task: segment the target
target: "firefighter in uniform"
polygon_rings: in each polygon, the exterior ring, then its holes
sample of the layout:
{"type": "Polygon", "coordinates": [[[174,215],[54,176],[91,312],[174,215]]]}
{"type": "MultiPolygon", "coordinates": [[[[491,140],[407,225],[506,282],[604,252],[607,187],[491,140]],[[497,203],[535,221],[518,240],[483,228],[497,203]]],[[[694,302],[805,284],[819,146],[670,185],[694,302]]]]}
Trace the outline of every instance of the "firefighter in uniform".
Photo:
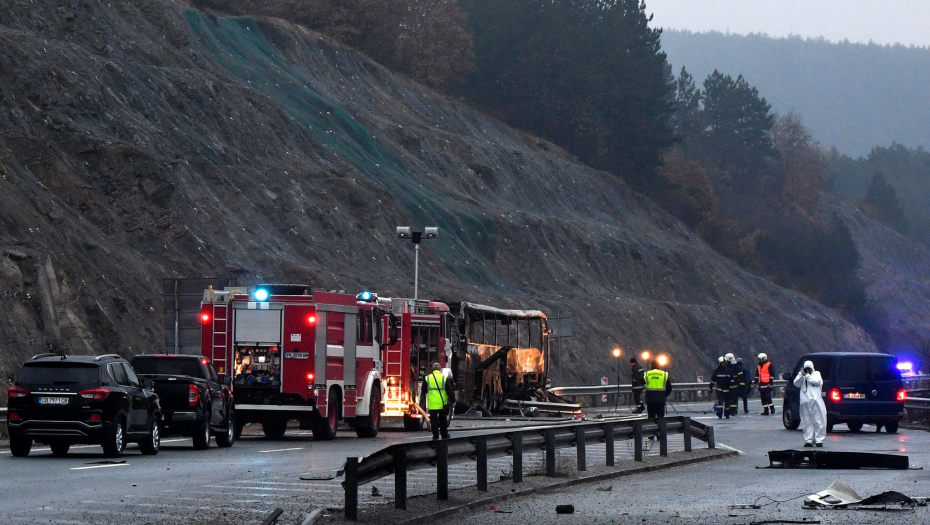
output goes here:
{"type": "Polygon", "coordinates": [[[429,415],[433,440],[449,438],[448,427],[448,413],[451,407],[451,402],[454,397],[454,393],[451,380],[447,379],[442,373],[439,362],[432,364],[432,373],[424,378],[421,391],[421,399],[425,398],[429,415]]]}
{"type": "Polygon", "coordinates": [[[730,414],[728,409],[729,405],[731,378],[730,375],[730,369],[727,362],[723,356],[718,358],[718,367],[712,372],[710,387],[712,393],[715,389],[717,400],[715,404],[715,411],[719,420],[725,416],[729,420],[730,414]]]}
{"type": "Polygon", "coordinates": [[[772,363],[768,359],[766,353],[759,353],[758,358],[757,375],[756,379],[758,386],[762,404],[764,410],[762,415],[775,415],[775,407],[772,400],[772,391],[775,372],[772,363]]]}
{"type": "Polygon", "coordinates": [[[642,413],[646,408],[643,403],[643,393],[646,387],[645,376],[645,369],[637,362],[636,358],[630,358],[631,369],[631,376],[632,390],[634,401],[637,406],[633,413],[642,413]]]}
{"type": "Polygon", "coordinates": [[[737,364],[742,374],[742,382],[737,396],[742,399],[743,411],[744,415],[749,413],[748,406],[748,396],[751,394],[752,384],[751,380],[752,376],[751,371],[743,362],[743,358],[739,357],[737,359],[737,364]]]}
{"type": "Polygon", "coordinates": [[[735,416],[738,414],[739,394],[740,390],[745,387],[745,377],[742,369],[739,366],[733,353],[728,353],[724,356],[728,364],[731,382],[730,387],[728,408],[731,415],[735,416]]]}
{"type": "Polygon", "coordinates": [[[660,369],[657,361],[653,360],[650,364],[650,370],[644,373],[644,377],[646,385],[645,390],[646,394],[645,399],[648,417],[654,419],[665,417],[666,397],[671,394],[672,389],[672,385],[667,372],[660,369]]]}

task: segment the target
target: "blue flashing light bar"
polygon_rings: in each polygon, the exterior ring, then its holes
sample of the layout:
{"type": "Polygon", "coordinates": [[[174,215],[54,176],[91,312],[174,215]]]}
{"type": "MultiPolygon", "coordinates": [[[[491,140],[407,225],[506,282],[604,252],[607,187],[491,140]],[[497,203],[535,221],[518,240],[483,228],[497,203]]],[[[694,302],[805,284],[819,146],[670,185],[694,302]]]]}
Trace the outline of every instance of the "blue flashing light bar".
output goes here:
{"type": "Polygon", "coordinates": [[[269,293],[267,289],[259,288],[253,291],[253,298],[257,301],[261,302],[269,300],[269,293]]]}
{"type": "Polygon", "coordinates": [[[906,362],[898,362],[896,366],[899,371],[912,371],[913,369],[913,363],[904,361],[906,362]]]}
{"type": "Polygon", "coordinates": [[[371,300],[372,298],[372,294],[369,290],[364,290],[360,295],[361,300],[366,302],[371,300]]]}

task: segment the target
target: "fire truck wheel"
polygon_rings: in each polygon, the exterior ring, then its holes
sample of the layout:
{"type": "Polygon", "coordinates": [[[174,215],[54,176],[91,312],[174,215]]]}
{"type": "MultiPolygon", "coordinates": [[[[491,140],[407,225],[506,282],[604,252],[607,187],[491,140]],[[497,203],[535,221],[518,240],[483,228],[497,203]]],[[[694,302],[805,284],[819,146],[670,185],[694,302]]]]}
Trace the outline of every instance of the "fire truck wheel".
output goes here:
{"type": "Polygon", "coordinates": [[[376,384],[372,389],[369,406],[369,415],[364,417],[357,418],[355,430],[358,437],[363,438],[373,438],[377,436],[379,429],[380,422],[381,396],[380,386],[376,384]]]}
{"type": "Polygon", "coordinates": [[[284,437],[287,426],[287,420],[275,420],[277,421],[262,422],[262,430],[266,437],[273,439],[280,439],[284,437]]]}
{"type": "Polygon", "coordinates": [[[320,441],[326,441],[335,439],[336,435],[338,419],[338,415],[340,407],[337,399],[338,393],[336,390],[330,392],[329,401],[327,405],[327,417],[318,419],[313,430],[314,439],[320,441]]]}

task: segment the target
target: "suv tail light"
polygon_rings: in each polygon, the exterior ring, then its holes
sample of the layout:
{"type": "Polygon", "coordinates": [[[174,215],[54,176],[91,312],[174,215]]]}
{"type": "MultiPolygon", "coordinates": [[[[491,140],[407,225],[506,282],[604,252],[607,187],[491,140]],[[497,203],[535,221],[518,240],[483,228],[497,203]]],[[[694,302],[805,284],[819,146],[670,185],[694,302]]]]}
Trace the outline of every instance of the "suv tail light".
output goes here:
{"type": "Polygon", "coordinates": [[[841,392],[837,389],[832,389],[829,395],[831,400],[836,402],[841,401],[842,397],[841,392]]]}
{"type": "Polygon", "coordinates": [[[902,389],[903,390],[899,390],[896,397],[897,401],[901,401],[902,402],[906,401],[907,396],[907,392],[906,391],[902,389]]]}
{"type": "Polygon", "coordinates": [[[27,390],[19,387],[10,387],[8,390],[8,398],[21,398],[26,396],[31,392],[27,390]]]}
{"type": "Polygon", "coordinates": [[[195,407],[199,399],[199,395],[198,388],[195,384],[189,384],[189,392],[188,401],[190,407],[195,407]]]}
{"type": "Polygon", "coordinates": [[[19,413],[15,412],[9,412],[8,417],[9,421],[21,421],[22,419],[19,413]]]}
{"type": "Polygon", "coordinates": [[[108,389],[102,388],[80,391],[79,395],[84,398],[94,401],[101,401],[107,398],[110,392],[108,389]]]}
{"type": "Polygon", "coordinates": [[[102,420],[101,414],[97,413],[93,413],[88,416],[87,421],[90,422],[101,422],[102,420]]]}

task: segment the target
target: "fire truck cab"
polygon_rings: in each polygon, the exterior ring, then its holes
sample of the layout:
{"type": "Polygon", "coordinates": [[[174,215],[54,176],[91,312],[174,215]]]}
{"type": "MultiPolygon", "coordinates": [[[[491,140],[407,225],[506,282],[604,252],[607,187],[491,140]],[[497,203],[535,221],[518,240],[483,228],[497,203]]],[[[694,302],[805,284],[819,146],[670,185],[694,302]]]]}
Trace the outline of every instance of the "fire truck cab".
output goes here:
{"type": "Polygon", "coordinates": [[[282,438],[290,420],[298,420],[303,428],[311,428],[315,439],[334,440],[339,419],[355,428],[358,437],[375,437],[379,430],[382,403],[380,338],[382,322],[374,307],[361,307],[354,295],[311,290],[305,285],[279,285],[270,284],[241,289],[205,290],[201,307],[202,335],[202,355],[211,359],[221,377],[231,376],[238,435],[246,422],[261,423],[265,435],[272,438],[282,438]]]}
{"type": "Polygon", "coordinates": [[[447,369],[451,360],[452,348],[449,336],[452,319],[448,306],[443,302],[397,298],[381,298],[367,291],[359,295],[360,305],[368,304],[381,315],[382,333],[388,334],[382,347],[384,398],[382,416],[388,418],[403,418],[404,430],[419,430],[423,428],[425,421],[417,407],[420,401],[419,395],[424,377],[432,372],[432,363],[439,362],[451,378],[451,370],[447,369]]]}

